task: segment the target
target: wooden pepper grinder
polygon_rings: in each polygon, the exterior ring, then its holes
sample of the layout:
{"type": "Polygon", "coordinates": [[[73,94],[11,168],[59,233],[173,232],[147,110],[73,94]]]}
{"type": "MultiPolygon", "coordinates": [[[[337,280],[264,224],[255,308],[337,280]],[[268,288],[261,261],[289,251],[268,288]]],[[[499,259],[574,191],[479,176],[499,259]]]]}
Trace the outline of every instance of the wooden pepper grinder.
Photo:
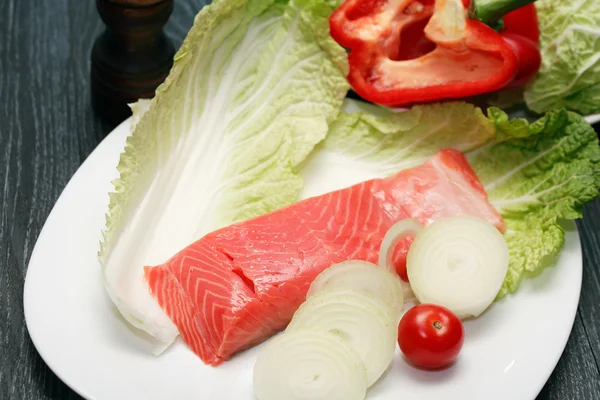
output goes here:
{"type": "Polygon", "coordinates": [[[132,103],[141,98],[153,98],[155,89],[164,81],[172,66],[175,49],[162,30],[168,20],[173,9],[173,0],[96,0],[97,9],[107,28],[96,40],[91,55],[91,77],[92,105],[97,114],[115,125],[132,115],[127,103],[132,103]]]}

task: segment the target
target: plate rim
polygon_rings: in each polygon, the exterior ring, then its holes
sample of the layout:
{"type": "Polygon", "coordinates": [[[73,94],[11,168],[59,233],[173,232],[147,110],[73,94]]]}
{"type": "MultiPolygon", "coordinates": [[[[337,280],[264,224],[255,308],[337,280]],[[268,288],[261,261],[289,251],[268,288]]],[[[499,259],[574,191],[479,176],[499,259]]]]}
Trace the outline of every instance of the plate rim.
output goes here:
{"type": "Polygon", "coordinates": [[[37,352],[49,369],[70,389],[85,399],[94,399],[94,396],[89,395],[86,391],[80,389],[79,385],[74,385],[54,364],[47,355],[42,346],[38,345],[37,335],[32,333],[30,326],[30,320],[31,310],[29,305],[31,296],[26,293],[32,292],[29,288],[31,284],[30,274],[32,261],[36,259],[36,255],[39,250],[38,243],[48,228],[48,223],[56,212],[57,206],[63,195],[71,186],[72,183],[82,172],[91,161],[92,156],[100,151],[101,146],[107,142],[114,139],[113,133],[126,128],[131,124],[131,116],[119,124],[104,137],[93,150],[78,167],[61,191],[45,221],[35,242],[34,246],[27,264],[27,270],[25,276],[23,288],[23,312],[27,333],[37,352]]]}

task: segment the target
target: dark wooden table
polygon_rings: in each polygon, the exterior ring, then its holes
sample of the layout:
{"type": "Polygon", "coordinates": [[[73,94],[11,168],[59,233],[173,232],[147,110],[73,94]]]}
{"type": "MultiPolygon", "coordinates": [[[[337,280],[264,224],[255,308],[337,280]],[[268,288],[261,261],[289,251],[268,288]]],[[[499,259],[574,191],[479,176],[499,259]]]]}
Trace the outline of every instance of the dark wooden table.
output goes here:
{"type": "MultiPolygon", "coordinates": [[[[0,399],[79,399],[76,395],[52,373],[38,355],[28,335],[23,314],[23,287],[28,261],[38,235],[52,207],[73,173],[112,127],[98,119],[90,109],[89,59],[92,43],[102,28],[93,0],[0,0],[0,166],[0,191],[2,211],[0,225],[0,399]]],[[[584,277],[580,303],[573,330],[562,358],[538,399],[575,400],[600,399],[600,271],[600,199],[586,207],[584,220],[579,222],[584,254],[584,277]]],[[[193,17],[205,0],[175,0],[175,10],[166,28],[177,47],[191,25],[193,17]]]]}

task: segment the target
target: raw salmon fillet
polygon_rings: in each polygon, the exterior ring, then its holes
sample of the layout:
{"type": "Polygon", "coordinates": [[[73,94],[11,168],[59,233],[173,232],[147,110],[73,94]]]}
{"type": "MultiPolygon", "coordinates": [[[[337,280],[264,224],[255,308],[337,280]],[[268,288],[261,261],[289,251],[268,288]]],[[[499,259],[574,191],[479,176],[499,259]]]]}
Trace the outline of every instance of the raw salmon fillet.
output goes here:
{"type": "Polygon", "coordinates": [[[487,200],[487,195],[462,153],[454,150],[443,150],[422,165],[399,173],[389,178],[371,180],[340,190],[302,201],[262,216],[212,232],[181,251],[163,265],[145,268],[146,278],[153,295],[178,328],[183,340],[206,364],[218,365],[236,353],[259,343],[286,326],[305,297],[311,283],[317,275],[332,264],[351,259],[377,262],[379,247],[385,233],[395,222],[408,217],[417,219],[426,224],[444,217],[456,215],[473,215],[486,219],[504,233],[504,221],[487,200]]]}

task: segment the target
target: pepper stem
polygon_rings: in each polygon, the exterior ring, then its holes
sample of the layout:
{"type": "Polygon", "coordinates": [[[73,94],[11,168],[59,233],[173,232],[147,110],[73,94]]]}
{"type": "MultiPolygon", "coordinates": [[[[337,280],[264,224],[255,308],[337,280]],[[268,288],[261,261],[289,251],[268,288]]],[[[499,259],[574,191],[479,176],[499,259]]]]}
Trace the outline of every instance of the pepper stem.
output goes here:
{"type": "Polygon", "coordinates": [[[503,16],[512,11],[534,2],[537,0],[471,0],[471,8],[470,12],[479,20],[493,27],[503,16]]]}

